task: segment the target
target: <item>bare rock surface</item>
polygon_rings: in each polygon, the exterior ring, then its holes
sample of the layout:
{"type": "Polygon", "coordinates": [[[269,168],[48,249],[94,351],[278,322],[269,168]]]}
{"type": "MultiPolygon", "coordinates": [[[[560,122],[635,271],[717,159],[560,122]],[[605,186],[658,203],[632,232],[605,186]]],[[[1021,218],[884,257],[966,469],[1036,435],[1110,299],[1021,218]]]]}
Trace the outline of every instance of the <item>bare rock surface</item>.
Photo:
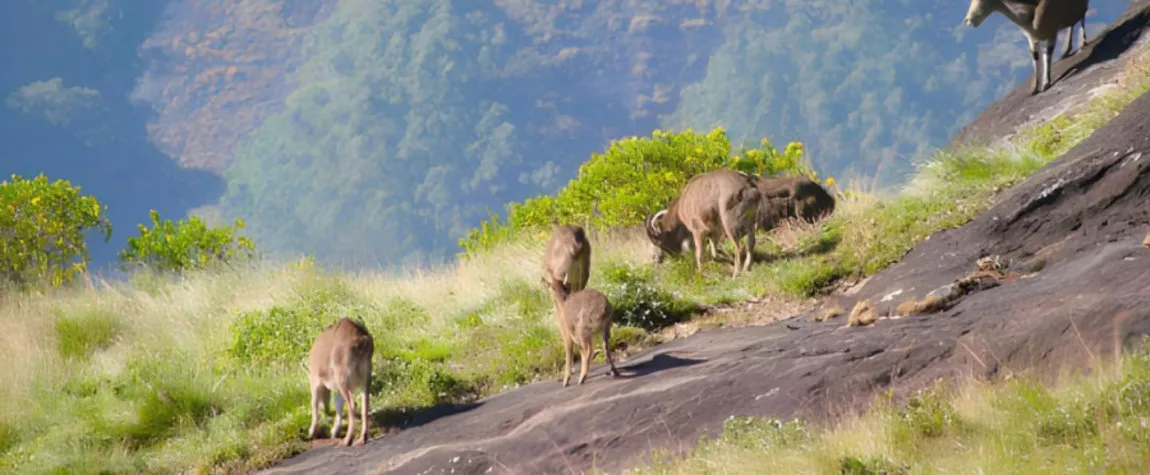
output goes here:
{"type": "MultiPolygon", "coordinates": [[[[316,447],[269,469],[268,473],[326,472],[330,473],[463,474],[581,473],[596,469],[614,472],[640,464],[651,449],[689,450],[703,434],[717,436],[724,420],[733,414],[821,421],[865,407],[879,391],[894,388],[900,395],[928,385],[939,377],[969,376],[994,378],[1013,373],[1049,370],[1065,363],[1085,364],[1111,355],[1115,349],[1150,333],[1150,250],[1141,244],[1150,226],[1150,95],[1144,95],[1091,137],[1017,187],[1003,192],[995,206],[962,227],[938,233],[916,247],[899,263],[873,276],[850,294],[827,298],[848,311],[858,300],[869,299],[881,317],[908,298],[918,298],[971,272],[980,257],[999,256],[1017,272],[1039,271],[966,296],[942,313],[880,319],[872,327],[846,328],[844,316],[816,324],[808,313],[769,325],[705,330],[648,350],[619,365],[624,377],[612,379],[596,366],[584,385],[563,388],[557,380],[537,383],[459,407],[439,408],[410,418],[399,431],[357,447],[316,447]]],[[[1016,91],[964,130],[966,137],[990,138],[1005,127],[1014,127],[1077,87],[1088,92],[1120,54],[1106,51],[1150,22],[1150,0],[1139,0],[1111,32],[1119,41],[1106,34],[1072,61],[1087,62],[1096,55],[1110,55],[1034,99],[1016,91]]],[[[1056,77],[1073,65],[1064,61],[1058,65],[1056,77]]]]}

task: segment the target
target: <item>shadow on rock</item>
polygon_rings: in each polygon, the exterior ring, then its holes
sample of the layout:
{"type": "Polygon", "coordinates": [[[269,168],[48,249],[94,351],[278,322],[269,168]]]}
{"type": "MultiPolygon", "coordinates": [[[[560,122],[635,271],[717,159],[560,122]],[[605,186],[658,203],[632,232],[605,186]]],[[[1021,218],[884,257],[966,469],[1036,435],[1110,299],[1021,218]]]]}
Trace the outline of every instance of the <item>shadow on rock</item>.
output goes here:
{"type": "Polygon", "coordinates": [[[377,427],[402,430],[423,425],[444,417],[472,410],[482,405],[482,401],[458,404],[442,404],[430,407],[412,408],[390,408],[374,412],[372,416],[372,423],[377,427]]]}
{"type": "Polygon", "coordinates": [[[657,354],[647,361],[633,365],[634,366],[619,367],[621,374],[621,378],[625,379],[639,377],[670,369],[695,365],[704,362],[704,360],[681,358],[666,354],[657,354]]]}
{"type": "Polygon", "coordinates": [[[1095,65],[1112,61],[1118,58],[1124,54],[1141,39],[1145,25],[1150,23],[1150,11],[1143,11],[1133,17],[1132,20],[1120,23],[1107,33],[1095,39],[1096,43],[1091,48],[1088,56],[1065,70],[1054,82],[1059,82],[1063,79],[1074,75],[1095,65]]]}

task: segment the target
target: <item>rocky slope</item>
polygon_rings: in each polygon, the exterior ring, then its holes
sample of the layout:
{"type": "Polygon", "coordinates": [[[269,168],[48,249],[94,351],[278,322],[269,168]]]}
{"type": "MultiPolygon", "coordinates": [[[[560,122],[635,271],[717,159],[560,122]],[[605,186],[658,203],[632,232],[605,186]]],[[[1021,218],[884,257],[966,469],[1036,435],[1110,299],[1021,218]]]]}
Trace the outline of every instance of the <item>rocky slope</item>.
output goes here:
{"type": "MultiPolygon", "coordinates": [[[[938,378],[965,375],[993,378],[1017,371],[1053,368],[1064,362],[1081,362],[1104,355],[1150,331],[1150,250],[1142,246],[1150,221],[1150,95],[1144,95],[1088,139],[1020,185],[1003,193],[997,205],[962,227],[938,233],[912,250],[903,260],[829,302],[848,308],[861,299],[871,300],[879,314],[888,314],[900,301],[920,297],[971,272],[981,257],[997,255],[1018,268],[1041,269],[1028,278],[1011,278],[961,299],[945,312],[879,320],[873,327],[847,328],[843,317],[818,324],[805,314],[769,326],[710,330],[656,347],[620,365],[625,377],[612,380],[598,367],[583,386],[566,388],[553,381],[538,383],[457,408],[444,408],[408,419],[399,430],[359,448],[317,448],[268,469],[268,474],[322,470],[335,473],[575,473],[596,469],[615,471],[638,463],[650,449],[689,450],[703,434],[716,435],[725,417],[743,415],[820,420],[862,407],[887,387],[904,394],[938,378]]],[[[1082,67],[1045,94],[1030,98],[1025,83],[968,127],[961,139],[993,140],[1062,102],[1097,88],[1112,78],[1111,70],[1148,25],[1147,2],[1143,1],[1102,39],[1075,58],[1059,63],[1057,73],[1082,67]]]]}

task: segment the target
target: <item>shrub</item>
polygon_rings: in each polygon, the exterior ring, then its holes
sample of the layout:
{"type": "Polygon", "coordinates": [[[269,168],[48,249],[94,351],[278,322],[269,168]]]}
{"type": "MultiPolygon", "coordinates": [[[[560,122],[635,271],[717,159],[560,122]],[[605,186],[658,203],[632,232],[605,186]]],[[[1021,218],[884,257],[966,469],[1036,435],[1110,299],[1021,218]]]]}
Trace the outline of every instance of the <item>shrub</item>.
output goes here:
{"type": "Polygon", "coordinates": [[[0,182],[0,283],[9,282],[22,285],[46,283],[51,286],[57,286],[71,281],[77,274],[85,271],[90,258],[84,236],[91,229],[104,234],[105,241],[110,238],[112,227],[105,215],[106,208],[95,197],[80,195],[80,188],[65,180],[50,181],[42,174],[30,180],[12,174],[11,181],[0,182]]]}
{"type": "Polygon", "coordinates": [[[152,209],[149,214],[153,228],[138,224],[139,236],[128,238],[127,248],[120,252],[119,256],[123,264],[138,263],[162,270],[180,271],[203,268],[216,263],[226,263],[255,256],[255,244],[248,238],[237,234],[238,229],[244,228],[244,221],[237,219],[233,226],[209,227],[198,217],[193,216],[188,219],[174,222],[167,219],[161,220],[158,212],[152,209]]]}
{"type": "Polygon", "coordinates": [[[716,128],[707,134],[699,134],[690,129],[679,133],[657,130],[648,138],[631,138],[613,141],[604,154],[595,153],[579,168],[578,175],[554,196],[544,195],[509,205],[506,221],[494,215],[460,240],[460,246],[468,256],[516,236],[519,232],[546,229],[554,219],[564,222],[580,222],[592,227],[603,228],[634,225],[640,223],[646,214],[663,207],[672,199],[691,177],[717,168],[728,167],[756,174],[790,172],[813,174],[802,162],[802,144],[790,143],[782,153],[777,150],[765,139],[757,149],[743,148],[732,157],[730,144],[723,128],[716,128]]]}
{"type": "Polygon", "coordinates": [[[363,309],[358,299],[341,281],[318,281],[315,287],[306,287],[307,282],[296,287],[304,287],[288,304],[274,306],[266,310],[259,310],[242,313],[231,323],[232,343],[229,350],[231,355],[243,361],[251,361],[257,364],[288,363],[300,361],[307,355],[316,336],[325,328],[344,316],[351,317],[363,309]]]}
{"type": "Polygon", "coordinates": [[[632,326],[651,331],[656,330],[685,319],[695,310],[693,303],[679,298],[655,286],[650,268],[616,263],[608,263],[604,265],[602,291],[614,307],[614,321],[620,325],[632,326]]]}

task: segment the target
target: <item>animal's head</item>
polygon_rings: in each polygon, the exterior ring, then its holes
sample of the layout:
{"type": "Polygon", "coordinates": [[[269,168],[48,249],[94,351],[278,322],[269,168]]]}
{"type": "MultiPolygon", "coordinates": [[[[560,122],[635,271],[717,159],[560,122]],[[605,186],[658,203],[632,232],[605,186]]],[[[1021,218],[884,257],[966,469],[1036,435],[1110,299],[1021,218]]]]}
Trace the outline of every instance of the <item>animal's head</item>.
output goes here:
{"type": "Polygon", "coordinates": [[[682,252],[683,242],[684,237],[682,232],[678,232],[680,227],[686,229],[681,225],[674,227],[670,230],[665,229],[663,225],[663,221],[667,216],[668,210],[664,209],[657,212],[652,215],[650,214],[645,218],[644,225],[647,237],[657,250],[656,260],[661,261],[664,254],[676,254],[682,252]]]}
{"type": "Polygon", "coordinates": [[[977,28],[989,15],[995,11],[996,0],[971,0],[964,22],[967,25],[977,28]]]}

